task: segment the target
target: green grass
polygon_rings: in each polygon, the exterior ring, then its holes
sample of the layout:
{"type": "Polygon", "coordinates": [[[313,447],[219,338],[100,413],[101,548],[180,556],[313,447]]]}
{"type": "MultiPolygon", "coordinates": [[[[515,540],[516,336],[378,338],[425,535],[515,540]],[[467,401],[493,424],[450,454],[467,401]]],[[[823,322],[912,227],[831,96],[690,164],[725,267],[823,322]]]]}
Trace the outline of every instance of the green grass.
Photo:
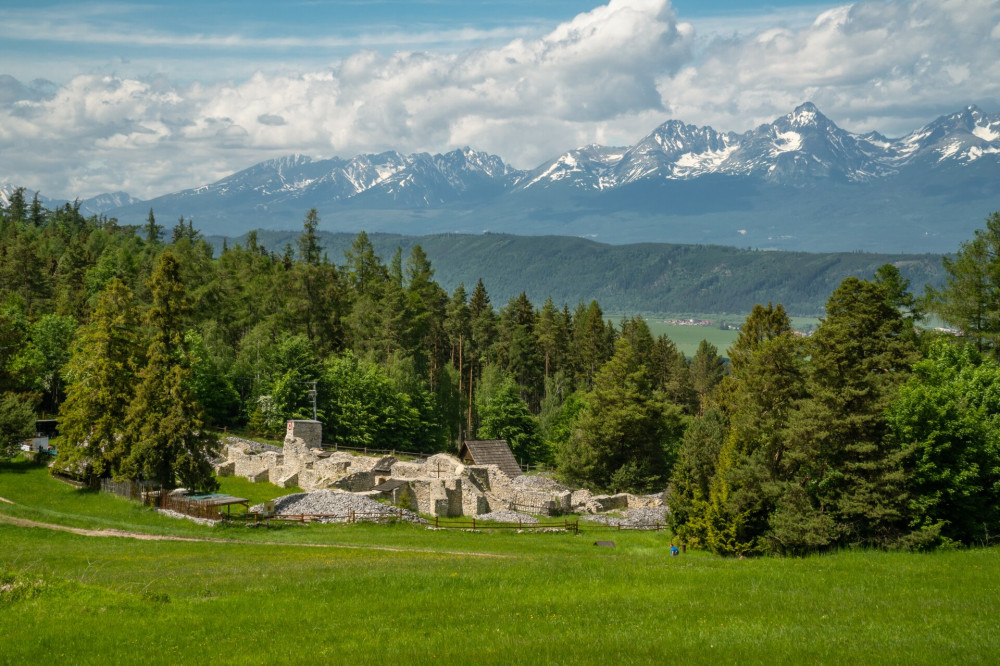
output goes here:
{"type": "Polygon", "coordinates": [[[647,323],[654,337],[664,334],[672,341],[685,356],[692,358],[703,339],[716,346],[720,355],[726,356],[726,351],[736,339],[738,334],[738,330],[723,330],[716,326],[690,326],[666,324],[660,319],[647,319],[647,323]]]}
{"type": "MultiPolygon", "coordinates": [[[[705,319],[716,322],[715,326],[689,326],[663,323],[664,318],[647,318],[646,321],[654,337],[664,334],[673,341],[680,351],[689,358],[693,357],[703,339],[714,345],[722,356],[726,356],[728,348],[734,343],[738,336],[740,327],[745,320],[745,315],[721,315],[701,314],[699,315],[679,315],[671,318],[691,317],[705,319]],[[720,329],[718,324],[721,320],[733,328],[726,330],[720,329]]],[[[805,317],[791,317],[792,329],[803,331],[812,330],[818,325],[818,319],[805,317]]]]}
{"type": "Polygon", "coordinates": [[[29,515],[64,524],[126,525],[139,531],[228,538],[232,542],[176,542],[102,538],[0,524],[0,663],[203,663],[207,664],[334,663],[666,663],[991,663],[1000,652],[1000,548],[926,554],[847,552],[801,559],[723,559],[694,551],[677,558],[666,557],[668,533],[585,531],[581,534],[432,531],[409,525],[304,526],[272,531],[211,528],[160,517],[117,498],[76,491],[47,477],[43,469],[9,465],[0,470],[0,495],[19,504],[0,503],[0,513],[29,515]],[[596,539],[614,539],[616,548],[593,547],[596,539]],[[303,543],[357,546],[361,548],[303,547],[303,543]]]}
{"type": "Polygon", "coordinates": [[[282,488],[273,484],[264,482],[260,483],[254,483],[243,477],[230,476],[218,478],[220,487],[217,492],[248,499],[250,506],[290,494],[303,492],[301,488],[297,487],[282,488]]]}

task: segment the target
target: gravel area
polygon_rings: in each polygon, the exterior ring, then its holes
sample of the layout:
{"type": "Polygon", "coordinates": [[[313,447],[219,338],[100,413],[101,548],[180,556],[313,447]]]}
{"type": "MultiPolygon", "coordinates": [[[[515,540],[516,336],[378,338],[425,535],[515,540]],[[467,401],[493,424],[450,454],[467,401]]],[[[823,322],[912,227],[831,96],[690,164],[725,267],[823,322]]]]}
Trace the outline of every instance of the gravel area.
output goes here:
{"type": "MultiPolygon", "coordinates": [[[[287,495],[274,500],[275,513],[281,515],[298,515],[302,514],[323,515],[317,522],[346,522],[351,511],[355,513],[355,520],[375,521],[400,516],[399,508],[377,502],[371,498],[350,493],[325,490],[312,492],[287,495]]],[[[403,509],[402,519],[409,522],[426,523],[416,513],[403,509]]],[[[251,507],[251,512],[264,512],[264,503],[251,507]]]]}
{"type": "Polygon", "coordinates": [[[552,479],[545,476],[534,474],[536,475],[522,475],[512,480],[512,485],[517,488],[525,490],[559,492],[570,489],[552,479]]]}
{"type": "Polygon", "coordinates": [[[667,507],[662,506],[658,507],[644,507],[628,509],[620,512],[623,516],[619,517],[604,514],[580,516],[580,520],[595,522],[611,526],[638,527],[646,527],[665,523],[666,519],[667,507]]]}
{"type": "Polygon", "coordinates": [[[529,515],[512,511],[496,511],[488,513],[475,515],[475,519],[485,521],[509,523],[537,524],[539,522],[537,518],[529,515]]]}
{"type": "Polygon", "coordinates": [[[225,436],[222,441],[223,444],[241,445],[254,451],[260,452],[269,451],[279,453],[283,453],[283,448],[279,446],[262,443],[233,436],[225,436]]]}

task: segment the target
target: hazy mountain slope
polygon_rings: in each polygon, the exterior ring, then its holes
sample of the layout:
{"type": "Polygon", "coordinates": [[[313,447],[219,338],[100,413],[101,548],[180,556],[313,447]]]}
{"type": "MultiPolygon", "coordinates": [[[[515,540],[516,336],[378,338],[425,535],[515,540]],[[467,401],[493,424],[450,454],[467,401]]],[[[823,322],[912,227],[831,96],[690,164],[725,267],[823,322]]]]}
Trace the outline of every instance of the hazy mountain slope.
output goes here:
{"type": "MultiPolygon", "coordinates": [[[[746,313],[755,303],[780,302],[793,314],[812,315],[821,313],[827,297],[844,278],[852,274],[869,279],[883,263],[895,263],[920,294],[925,283],[939,283],[942,276],[940,255],[886,255],[859,253],[826,254],[750,251],[727,247],[654,244],[609,245],[574,237],[538,237],[491,234],[472,235],[444,234],[416,237],[372,233],[370,240],[387,263],[397,247],[403,248],[404,260],[413,246],[419,243],[431,260],[439,282],[450,292],[462,281],[470,292],[481,276],[497,308],[524,290],[538,307],[549,294],[559,305],[597,299],[608,313],[746,313]]],[[[322,233],[322,242],[331,261],[340,265],[355,235],[322,233]]],[[[258,232],[260,242],[278,253],[288,242],[294,247],[297,232],[258,232]]],[[[211,239],[220,248],[222,238],[211,239]]]]}

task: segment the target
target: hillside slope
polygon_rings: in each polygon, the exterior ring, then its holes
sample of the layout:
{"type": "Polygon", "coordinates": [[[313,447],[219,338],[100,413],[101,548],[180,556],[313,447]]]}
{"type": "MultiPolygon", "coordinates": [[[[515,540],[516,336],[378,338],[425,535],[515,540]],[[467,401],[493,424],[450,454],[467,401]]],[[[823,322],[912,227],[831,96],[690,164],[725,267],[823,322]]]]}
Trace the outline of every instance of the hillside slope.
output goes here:
{"type": "MultiPolygon", "coordinates": [[[[938,284],[943,278],[940,255],[901,255],[858,253],[819,253],[760,251],[710,245],[684,245],[653,243],[610,245],[575,237],[549,236],[517,236],[504,234],[407,236],[375,233],[369,238],[386,263],[399,246],[405,259],[413,245],[420,244],[431,261],[441,286],[450,291],[463,282],[469,292],[481,277],[495,306],[500,307],[523,290],[538,307],[549,294],[558,305],[597,299],[606,313],[746,313],[757,303],[780,302],[793,314],[807,316],[821,314],[827,297],[846,276],[870,278],[878,267],[888,262],[897,265],[915,293],[922,293],[924,284],[938,284]]],[[[356,234],[321,232],[321,240],[330,260],[340,265],[356,234]]],[[[297,232],[258,231],[258,242],[279,253],[289,243],[294,247],[297,232]]],[[[214,236],[211,240],[219,249],[223,238],[214,236]]],[[[243,242],[244,236],[226,242],[243,242]]]]}

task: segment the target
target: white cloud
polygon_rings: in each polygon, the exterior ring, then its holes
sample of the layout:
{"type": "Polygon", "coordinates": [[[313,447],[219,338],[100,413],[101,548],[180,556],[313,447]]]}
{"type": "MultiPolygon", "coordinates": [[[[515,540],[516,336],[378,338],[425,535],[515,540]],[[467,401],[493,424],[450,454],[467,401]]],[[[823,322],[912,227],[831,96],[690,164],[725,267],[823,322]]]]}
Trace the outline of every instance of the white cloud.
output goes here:
{"type": "Polygon", "coordinates": [[[798,29],[772,28],[741,39],[714,42],[697,63],[659,82],[671,116],[697,119],[724,129],[744,130],[753,124],[770,120],[800,101],[811,100],[840,125],[855,130],[877,129],[886,133],[905,133],[932,119],[928,114],[956,111],[967,103],[989,104],[1000,100],[1000,49],[990,36],[1000,21],[1000,3],[984,0],[898,0],[890,2],[862,2],[824,11],[809,26],[798,29]]]}
{"type": "Polygon", "coordinates": [[[774,118],[809,98],[837,123],[852,129],[907,130],[968,103],[1000,102],[1000,49],[995,34],[1000,14],[998,3],[979,0],[866,2],[830,9],[796,25],[772,25],[698,46],[693,26],[679,21],[666,0],[616,0],[573,18],[538,38],[515,38],[499,46],[460,53],[409,51],[386,54],[362,49],[324,69],[300,73],[258,73],[237,82],[178,83],[166,77],[77,76],[51,94],[0,81],[0,180],[42,189],[47,196],[86,196],[119,189],[144,198],[210,182],[262,159],[295,152],[321,157],[391,149],[441,151],[465,145],[494,152],[520,167],[533,167],[567,149],[594,142],[618,145],[633,142],[668,118],[741,131],[774,118]]]}

